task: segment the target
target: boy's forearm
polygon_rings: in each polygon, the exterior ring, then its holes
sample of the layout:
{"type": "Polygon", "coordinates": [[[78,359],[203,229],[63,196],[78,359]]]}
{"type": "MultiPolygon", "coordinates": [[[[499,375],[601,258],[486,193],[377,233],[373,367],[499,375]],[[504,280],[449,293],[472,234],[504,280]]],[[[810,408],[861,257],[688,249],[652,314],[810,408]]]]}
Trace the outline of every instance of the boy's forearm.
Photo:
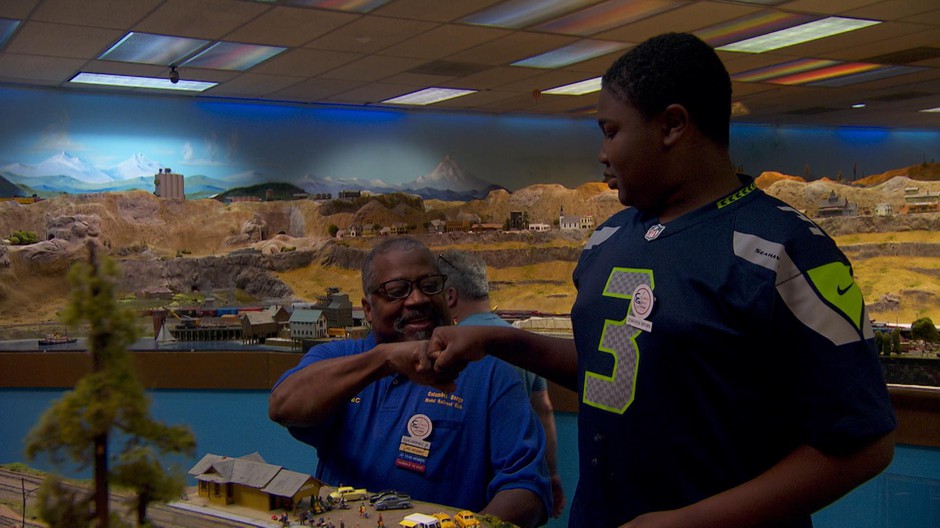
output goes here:
{"type": "Polygon", "coordinates": [[[793,518],[811,514],[828,505],[878,474],[891,462],[894,450],[894,433],[892,432],[850,453],[843,455],[830,455],[808,446],[799,447],[770,469],[754,479],[729,490],[671,513],[677,514],[687,526],[722,526],[727,528],[769,526],[793,518]]]}

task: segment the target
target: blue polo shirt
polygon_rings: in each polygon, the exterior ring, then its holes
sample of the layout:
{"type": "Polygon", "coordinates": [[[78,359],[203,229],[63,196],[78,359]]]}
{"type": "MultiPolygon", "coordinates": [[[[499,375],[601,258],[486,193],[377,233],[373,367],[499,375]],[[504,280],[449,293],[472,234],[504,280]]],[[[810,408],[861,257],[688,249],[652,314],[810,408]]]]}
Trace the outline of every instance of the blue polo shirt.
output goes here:
{"type": "MultiPolygon", "coordinates": [[[[512,327],[509,323],[494,313],[490,312],[482,312],[480,313],[472,314],[463,319],[457,326],[501,326],[512,327]]],[[[544,378],[519,367],[513,366],[520,375],[526,392],[530,397],[534,392],[547,391],[547,384],[544,378]]]]}
{"type": "MultiPolygon", "coordinates": [[[[387,376],[368,386],[339,409],[329,420],[314,428],[288,428],[292,435],[317,449],[319,461],[316,477],[328,483],[364,487],[372,491],[390,488],[409,493],[414,499],[480,511],[500,490],[525,489],[536,494],[550,512],[550,482],[544,458],[545,436],[533,414],[517,372],[504,362],[488,357],[470,364],[458,377],[456,391],[447,394],[430,387],[420,386],[399,375],[387,376]],[[430,434],[423,438],[417,438],[407,426],[422,415],[430,422],[430,434]]],[[[287,371],[278,382],[307,366],[321,360],[366,352],[376,346],[374,334],[363,339],[335,341],[313,347],[294,369],[287,371]]]]}

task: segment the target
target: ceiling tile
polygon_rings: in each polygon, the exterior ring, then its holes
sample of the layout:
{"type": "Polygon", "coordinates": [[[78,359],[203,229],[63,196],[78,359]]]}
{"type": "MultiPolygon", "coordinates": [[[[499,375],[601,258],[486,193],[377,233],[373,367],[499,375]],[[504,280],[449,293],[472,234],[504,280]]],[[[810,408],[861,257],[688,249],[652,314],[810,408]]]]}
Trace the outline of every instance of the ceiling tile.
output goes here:
{"type": "Polygon", "coordinates": [[[528,68],[511,67],[507,66],[488,69],[475,74],[468,75],[452,81],[451,86],[458,88],[475,89],[482,90],[494,88],[498,86],[518,82],[538,76],[545,72],[536,69],[528,68]]]}
{"type": "Polygon", "coordinates": [[[316,78],[300,82],[273,93],[269,97],[282,100],[295,100],[313,102],[318,101],[322,101],[329,97],[342,92],[354,89],[365,84],[361,82],[330,79],[320,79],[316,78]]]}
{"type": "Polygon", "coordinates": [[[383,53],[389,55],[430,59],[442,58],[509,34],[509,30],[449,24],[441,26],[386,49],[383,53]]]}
{"type": "Polygon", "coordinates": [[[573,43],[579,39],[574,37],[517,31],[461,52],[456,53],[448,58],[452,60],[472,62],[493,65],[504,65],[547,52],[573,43]]]}
{"type": "Polygon", "coordinates": [[[925,13],[934,12],[939,8],[936,0],[883,0],[852,10],[843,12],[842,16],[867,19],[880,20],[898,20],[910,17],[916,17],[925,13]]]}
{"type": "Polygon", "coordinates": [[[330,11],[278,6],[226,35],[224,40],[239,42],[285,46],[299,46],[335,29],[358,19],[359,15],[330,11]]]}
{"type": "Polygon", "coordinates": [[[7,47],[7,52],[35,55],[59,57],[84,58],[88,59],[93,58],[104,51],[124,34],[119,30],[95,28],[33,21],[29,21],[21,27],[7,47]]]}
{"type": "Polygon", "coordinates": [[[208,39],[219,39],[272,8],[261,3],[230,0],[166,0],[163,4],[134,27],[134,31],[208,39]]]}
{"type": "Polygon", "coordinates": [[[238,76],[229,81],[215,87],[206,92],[208,95],[243,97],[257,97],[266,96],[296,84],[305,79],[301,77],[295,77],[264,75],[245,73],[238,76]]]}
{"type": "Polygon", "coordinates": [[[86,62],[80,59],[49,57],[5,53],[0,56],[0,80],[7,82],[36,82],[43,85],[56,84],[69,80],[81,67],[86,62]]]}
{"type": "Polygon", "coordinates": [[[281,75],[318,75],[363,57],[359,54],[299,48],[284,52],[273,58],[257,66],[250,71],[254,73],[281,75]]]}
{"type": "Polygon", "coordinates": [[[367,83],[347,91],[328,97],[325,101],[358,104],[375,104],[388,99],[416,91],[413,87],[380,83],[367,83]]]}
{"type": "Polygon", "coordinates": [[[401,57],[393,57],[372,55],[367,56],[334,69],[320,75],[323,78],[362,81],[375,81],[384,79],[389,76],[400,73],[423,64],[426,60],[401,57]]]}
{"type": "Polygon", "coordinates": [[[379,8],[371,13],[375,14],[403,18],[444,22],[454,21],[498,3],[502,0],[462,0],[458,1],[450,0],[398,0],[379,8]]]}
{"type": "Polygon", "coordinates": [[[36,6],[38,4],[38,0],[5,0],[0,3],[0,17],[20,20],[24,20],[36,6]]]}
{"type": "Polygon", "coordinates": [[[439,23],[424,21],[408,20],[367,15],[359,18],[323,36],[310,41],[306,46],[312,48],[332,50],[351,51],[362,53],[372,53],[379,52],[393,45],[437,27],[439,23]]]}
{"type": "Polygon", "coordinates": [[[134,24],[160,4],[164,0],[139,0],[114,2],[114,0],[84,0],[77,2],[73,0],[44,0],[33,15],[34,20],[103,28],[122,29],[134,24]]]}
{"type": "Polygon", "coordinates": [[[758,7],[729,3],[704,1],[694,3],[627,25],[594,35],[593,38],[604,40],[616,40],[625,42],[638,43],[654,36],[668,32],[692,32],[727,20],[745,16],[760,11],[758,7]]]}

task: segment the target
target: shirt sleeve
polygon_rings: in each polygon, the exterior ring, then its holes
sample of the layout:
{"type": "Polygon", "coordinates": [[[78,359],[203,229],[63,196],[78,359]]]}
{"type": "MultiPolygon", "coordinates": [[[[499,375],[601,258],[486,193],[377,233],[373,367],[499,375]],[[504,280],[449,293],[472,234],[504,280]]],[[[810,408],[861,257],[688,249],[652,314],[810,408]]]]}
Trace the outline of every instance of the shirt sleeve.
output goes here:
{"type": "Polygon", "coordinates": [[[787,252],[796,272],[780,278],[776,286],[778,308],[774,310],[772,325],[780,343],[788,343],[781,359],[789,363],[788,370],[794,377],[790,394],[795,402],[803,439],[808,444],[825,452],[838,453],[852,450],[893,430],[897,424],[875,347],[870,323],[859,286],[855,282],[848,260],[829,237],[788,245],[787,252]]]}
{"type": "Polygon", "coordinates": [[[499,491],[511,489],[527,489],[541,499],[546,512],[551,511],[550,486],[547,465],[544,458],[545,448],[545,436],[532,411],[518,374],[507,365],[494,360],[488,413],[490,442],[492,452],[491,459],[494,475],[489,484],[488,495],[489,500],[499,491]]]}

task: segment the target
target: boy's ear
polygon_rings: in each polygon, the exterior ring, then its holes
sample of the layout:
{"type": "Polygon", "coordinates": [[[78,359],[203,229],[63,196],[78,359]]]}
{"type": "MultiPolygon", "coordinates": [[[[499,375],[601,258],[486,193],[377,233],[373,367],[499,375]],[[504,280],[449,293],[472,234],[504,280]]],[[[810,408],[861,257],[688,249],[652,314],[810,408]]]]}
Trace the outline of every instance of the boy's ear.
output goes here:
{"type": "Polygon", "coordinates": [[[665,146],[673,146],[686,132],[689,125],[689,117],[688,112],[684,106],[677,104],[671,104],[662,112],[663,142],[665,146]]]}

